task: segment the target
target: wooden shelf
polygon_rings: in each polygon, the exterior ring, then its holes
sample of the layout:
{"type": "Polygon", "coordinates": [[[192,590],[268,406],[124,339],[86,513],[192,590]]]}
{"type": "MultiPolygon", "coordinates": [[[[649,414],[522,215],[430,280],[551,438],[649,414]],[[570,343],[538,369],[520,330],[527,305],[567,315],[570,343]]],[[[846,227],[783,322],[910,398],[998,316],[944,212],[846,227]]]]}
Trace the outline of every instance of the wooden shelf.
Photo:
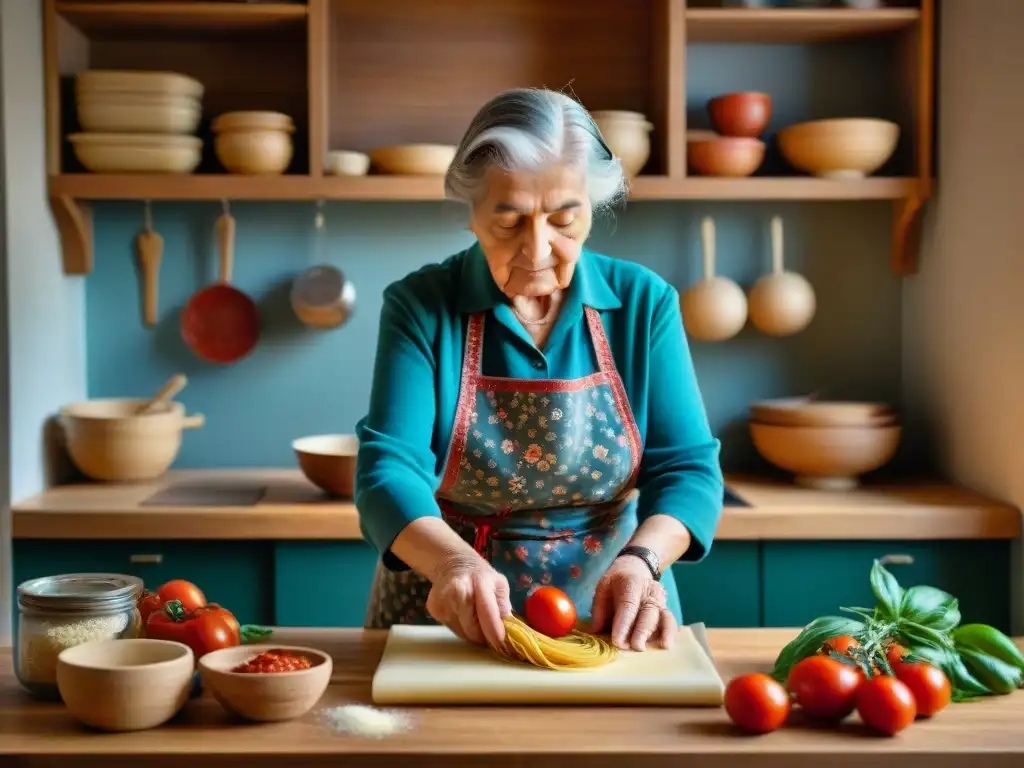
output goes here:
{"type": "Polygon", "coordinates": [[[899,8],[872,10],[840,9],[773,9],[710,8],[686,10],[687,38],[689,42],[702,43],[820,43],[888,34],[905,30],[919,23],[922,12],[912,8],[899,8]]]}
{"type": "Polygon", "coordinates": [[[304,4],[269,3],[195,2],[76,2],[69,0],[59,0],[56,4],[56,12],[85,36],[97,39],[137,39],[141,37],[180,38],[236,37],[247,34],[274,35],[303,35],[309,8],[304,4]]]}
{"type": "MultiPolygon", "coordinates": [[[[436,177],[370,176],[353,178],[288,175],[270,178],[233,175],[189,175],[185,176],[141,175],[71,174],[51,177],[49,185],[50,196],[63,196],[84,200],[292,200],[439,201],[443,199],[442,180],[436,177]]],[[[850,181],[832,181],[805,177],[783,178],[725,178],[691,177],[679,179],[660,176],[634,178],[631,200],[895,200],[914,195],[920,182],[915,178],[872,178],[850,181]]]]}

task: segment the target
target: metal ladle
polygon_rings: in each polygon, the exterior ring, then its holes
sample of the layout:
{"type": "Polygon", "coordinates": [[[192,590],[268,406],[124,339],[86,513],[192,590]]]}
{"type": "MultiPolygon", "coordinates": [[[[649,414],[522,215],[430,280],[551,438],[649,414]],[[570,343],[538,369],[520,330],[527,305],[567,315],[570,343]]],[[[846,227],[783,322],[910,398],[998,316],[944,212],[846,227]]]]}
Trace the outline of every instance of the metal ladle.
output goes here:
{"type": "Polygon", "coordinates": [[[324,253],[326,248],[325,224],[322,201],[318,201],[315,219],[315,247],[316,265],[300,273],[293,282],[290,299],[293,310],[301,322],[315,329],[331,329],[339,327],[346,323],[354,311],[356,297],[354,285],[347,279],[341,270],[327,263],[324,253]]]}

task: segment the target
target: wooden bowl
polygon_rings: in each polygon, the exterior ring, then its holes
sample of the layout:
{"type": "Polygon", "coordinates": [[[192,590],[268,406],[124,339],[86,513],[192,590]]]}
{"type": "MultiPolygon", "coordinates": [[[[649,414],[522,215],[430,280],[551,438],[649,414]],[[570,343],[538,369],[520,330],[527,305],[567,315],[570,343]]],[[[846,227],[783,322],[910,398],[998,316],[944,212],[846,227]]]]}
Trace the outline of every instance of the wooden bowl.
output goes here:
{"type": "Polygon", "coordinates": [[[211,124],[211,132],[216,133],[230,132],[237,130],[255,130],[282,131],[288,133],[294,132],[294,121],[288,114],[274,111],[234,111],[220,114],[211,124]]]}
{"type": "Polygon", "coordinates": [[[454,159],[457,148],[453,145],[423,144],[410,144],[376,148],[369,151],[372,163],[379,172],[387,174],[443,176],[454,159]]]}
{"type": "Polygon", "coordinates": [[[303,437],[293,441],[292,446],[302,471],[309,480],[329,495],[342,498],[351,498],[354,490],[355,474],[359,442],[355,435],[341,434],[328,434],[303,437]]]}
{"type": "Polygon", "coordinates": [[[886,120],[862,118],[850,118],[809,121],[790,126],[780,131],[777,137],[780,151],[788,162],[797,169],[819,177],[835,179],[859,179],[873,173],[883,166],[895,152],[900,134],[900,128],[896,123],[886,120]]]}
{"type": "Polygon", "coordinates": [[[57,664],[57,684],[61,697],[72,715],[85,724],[105,731],[131,731],[157,727],[176,715],[188,700],[192,689],[195,660],[192,650],[182,643],[152,639],[126,639],[89,642],[61,651],[57,664]]]}
{"type": "Polygon", "coordinates": [[[370,168],[370,157],[365,153],[347,150],[328,151],[326,165],[327,174],[341,176],[365,176],[370,168]]]}
{"type": "Polygon", "coordinates": [[[69,404],[60,408],[58,419],[64,433],[66,447],[73,463],[82,472],[94,480],[109,481],[144,481],[159,477],[170,468],[178,454],[182,439],[182,430],[202,427],[205,420],[201,414],[186,416],[182,403],[173,401],[152,413],[137,415],[138,409],[149,402],[148,398],[96,399],[69,404]]]}
{"type": "Polygon", "coordinates": [[[752,175],[763,163],[765,152],[765,144],[760,139],[741,137],[720,137],[712,139],[689,141],[687,147],[688,162],[692,171],[699,175],[725,177],[746,177],[752,175]]]}
{"type": "Polygon", "coordinates": [[[651,150],[650,137],[653,126],[642,113],[617,110],[595,111],[591,115],[613,155],[620,160],[624,173],[629,179],[637,176],[649,159],[651,150]]]}
{"type": "Polygon", "coordinates": [[[738,92],[715,97],[707,103],[708,114],[716,130],[724,136],[758,138],[765,132],[772,114],[772,101],[768,94],[757,92],[738,92]]]}
{"type": "Polygon", "coordinates": [[[268,722],[294,719],[307,713],[322,697],[330,681],[333,665],[331,657],[322,651],[310,648],[267,644],[231,647],[212,652],[200,657],[198,664],[203,683],[227,711],[250,720],[268,722]],[[252,673],[232,672],[235,667],[268,650],[285,650],[308,657],[313,665],[308,669],[290,672],[268,673],[252,673]]]}
{"type": "Polygon", "coordinates": [[[781,426],[817,426],[821,427],[862,426],[876,427],[897,424],[898,416],[893,408],[884,403],[816,400],[804,397],[773,399],[753,402],[750,406],[751,418],[756,422],[781,426]]]}
{"type": "Polygon", "coordinates": [[[66,137],[71,144],[76,157],[88,171],[96,173],[151,173],[190,174],[201,162],[203,141],[198,137],[165,133],[135,134],[125,133],[74,133],[66,137]]]}
{"type": "Polygon", "coordinates": [[[785,426],[761,423],[751,420],[749,426],[755,448],[764,459],[779,468],[794,473],[796,484],[821,490],[850,490],[858,486],[860,475],[880,468],[892,459],[899,446],[902,429],[900,425],[882,426],[785,426]]]}

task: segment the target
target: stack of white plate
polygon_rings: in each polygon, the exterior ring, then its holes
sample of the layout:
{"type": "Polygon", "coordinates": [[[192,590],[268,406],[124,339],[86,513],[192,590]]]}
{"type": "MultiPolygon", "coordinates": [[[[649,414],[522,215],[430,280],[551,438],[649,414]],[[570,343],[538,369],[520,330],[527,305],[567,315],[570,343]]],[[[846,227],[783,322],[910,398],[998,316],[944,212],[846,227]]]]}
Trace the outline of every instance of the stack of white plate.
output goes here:
{"type": "Polygon", "coordinates": [[[100,173],[190,173],[200,164],[203,141],[194,135],[202,114],[203,84],[189,76],[170,72],[103,70],[87,70],[78,74],[76,80],[76,100],[78,120],[84,132],[68,135],[76,156],[89,171],[100,173]]]}

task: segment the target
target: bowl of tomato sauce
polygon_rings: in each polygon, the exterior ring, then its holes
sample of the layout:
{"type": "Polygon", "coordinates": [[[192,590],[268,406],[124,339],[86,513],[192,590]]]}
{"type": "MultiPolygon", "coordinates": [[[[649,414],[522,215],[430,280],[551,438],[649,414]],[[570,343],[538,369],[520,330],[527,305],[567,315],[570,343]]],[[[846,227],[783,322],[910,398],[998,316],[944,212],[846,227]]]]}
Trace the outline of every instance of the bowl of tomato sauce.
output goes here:
{"type": "Polygon", "coordinates": [[[305,647],[264,644],[230,647],[208,653],[198,659],[199,671],[204,685],[228,712],[249,720],[266,722],[289,720],[305,715],[322,697],[329,683],[333,668],[332,658],[321,650],[305,647]]]}

